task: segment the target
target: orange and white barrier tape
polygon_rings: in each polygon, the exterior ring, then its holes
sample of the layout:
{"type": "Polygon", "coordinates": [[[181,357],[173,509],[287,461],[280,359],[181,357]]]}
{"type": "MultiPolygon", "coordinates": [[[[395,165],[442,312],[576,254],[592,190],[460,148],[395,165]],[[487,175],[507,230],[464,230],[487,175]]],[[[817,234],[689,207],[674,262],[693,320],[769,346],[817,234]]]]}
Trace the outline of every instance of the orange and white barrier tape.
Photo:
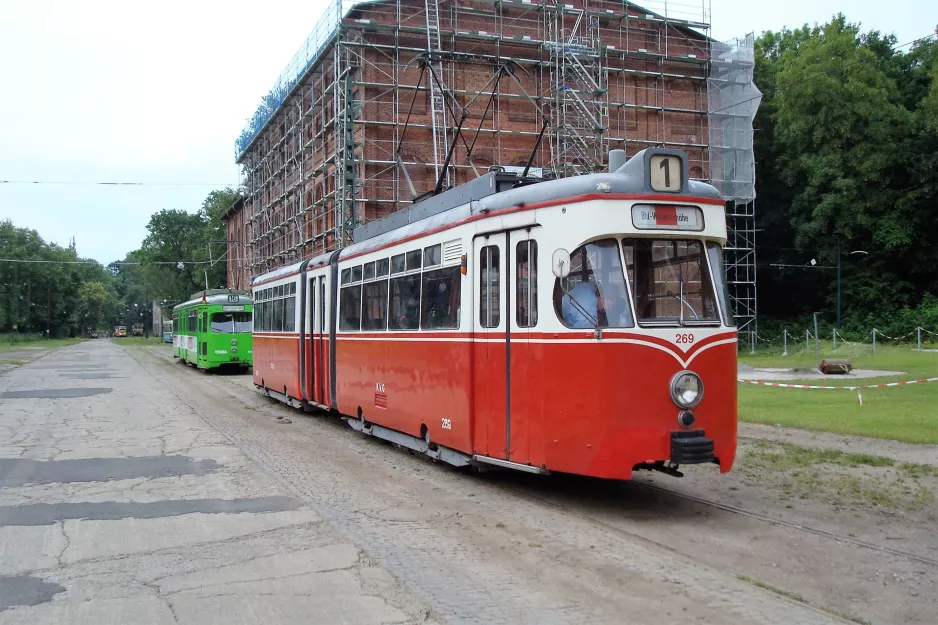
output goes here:
{"type": "Polygon", "coordinates": [[[830,390],[857,390],[862,389],[891,387],[932,382],[938,381],[938,377],[931,378],[867,385],[845,386],[827,386],[779,383],[759,380],[738,380],[739,383],[785,388],[811,389],[830,390]]]}
{"type": "Polygon", "coordinates": [[[858,402],[862,407],[862,389],[894,387],[900,386],[934,382],[938,381],[938,377],[931,377],[931,378],[885,383],[867,385],[847,386],[828,386],[797,384],[778,383],[759,380],[738,380],[739,383],[782,388],[808,389],[823,390],[843,390],[856,391],[858,395],[858,402]]]}

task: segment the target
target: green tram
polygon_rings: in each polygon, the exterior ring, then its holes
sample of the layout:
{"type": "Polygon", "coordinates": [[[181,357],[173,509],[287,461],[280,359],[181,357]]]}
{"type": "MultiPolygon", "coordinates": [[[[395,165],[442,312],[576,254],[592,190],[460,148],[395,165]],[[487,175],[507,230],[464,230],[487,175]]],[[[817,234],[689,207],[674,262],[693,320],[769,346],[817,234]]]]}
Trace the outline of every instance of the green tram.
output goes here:
{"type": "Polygon", "coordinates": [[[252,364],[252,301],[249,293],[243,291],[225,290],[208,290],[192,295],[192,299],[173,307],[173,333],[172,337],[174,358],[178,358],[201,369],[211,369],[226,366],[241,366],[249,369],[252,364]]]}

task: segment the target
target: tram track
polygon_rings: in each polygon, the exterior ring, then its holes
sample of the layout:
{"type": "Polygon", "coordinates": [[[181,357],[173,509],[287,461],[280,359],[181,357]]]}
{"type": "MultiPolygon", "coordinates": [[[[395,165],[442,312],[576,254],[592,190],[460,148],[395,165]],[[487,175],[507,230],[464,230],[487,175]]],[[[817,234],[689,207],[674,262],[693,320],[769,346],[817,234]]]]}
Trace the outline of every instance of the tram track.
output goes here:
{"type": "Polygon", "coordinates": [[[928,557],[862,540],[821,529],[780,519],[734,506],[686,494],[651,484],[636,482],[637,486],[650,490],[663,493],[682,499],[728,512],[760,520],[772,524],[854,545],[908,559],[938,567],[938,559],[928,557]]]}
{"type": "MultiPolygon", "coordinates": [[[[629,484],[645,490],[663,494],[700,505],[716,509],[733,514],[750,518],[774,525],[856,546],[932,566],[938,567],[938,559],[881,545],[860,539],[785,520],[716,501],[690,495],[659,486],[632,480],[629,484]]],[[[527,488],[509,485],[503,482],[497,485],[501,488],[545,504],[569,514],[575,514],[593,524],[598,525],[633,538],[638,538],[670,551],[687,556],[689,555],[665,543],[652,539],[618,526],[614,523],[599,518],[582,510],[582,506],[576,506],[559,502],[545,495],[540,495],[527,488]]]]}
{"type": "MultiPolygon", "coordinates": [[[[751,518],[768,524],[782,527],[847,544],[933,566],[938,568],[938,559],[874,543],[857,538],[794,522],[697,496],[691,495],[649,483],[633,480],[628,484],[648,491],[663,494],[686,501],[740,516],[751,518]]],[[[514,486],[503,480],[487,480],[490,484],[548,505],[570,514],[576,514],[592,523],[623,533],[633,538],[638,538],[658,546],[683,555],[687,555],[670,545],[642,536],[585,512],[582,507],[555,501],[561,495],[555,490],[555,498],[538,494],[531,487],[514,486]]],[[[423,458],[422,454],[415,454],[416,457],[423,458]]],[[[164,357],[165,361],[172,362],[169,358],[164,357]]],[[[552,481],[557,478],[547,478],[552,481]]]]}

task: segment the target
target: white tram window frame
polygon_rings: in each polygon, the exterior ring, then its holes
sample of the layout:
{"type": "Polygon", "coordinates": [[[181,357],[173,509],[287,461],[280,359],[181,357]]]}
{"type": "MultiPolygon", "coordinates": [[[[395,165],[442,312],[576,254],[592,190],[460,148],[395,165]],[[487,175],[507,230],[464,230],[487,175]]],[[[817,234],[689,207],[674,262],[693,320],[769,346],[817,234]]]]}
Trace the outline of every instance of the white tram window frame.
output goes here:
{"type": "Polygon", "coordinates": [[[488,245],[480,248],[479,273],[480,296],[479,301],[479,319],[481,328],[497,328],[500,323],[500,295],[501,273],[501,259],[498,245],[488,245]]]}
{"type": "Polygon", "coordinates": [[[373,260],[373,262],[365,263],[363,266],[363,273],[362,280],[367,282],[376,279],[376,264],[373,260]]]}
{"type": "Polygon", "coordinates": [[[351,268],[351,283],[354,284],[360,283],[362,280],[362,265],[356,265],[351,268]]]}
{"type": "Polygon", "coordinates": [[[405,273],[419,272],[421,268],[422,252],[421,248],[420,249],[412,250],[405,253],[405,273]]]}
{"type": "Polygon", "coordinates": [[[362,288],[362,312],[360,321],[360,325],[363,331],[386,331],[388,326],[389,286],[389,281],[387,277],[365,283],[362,288]],[[370,314],[369,304],[376,304],[380,307],[383,300],[383,307],[382,314],[376,317],[370,314]],[[383,286],[383,295],[380,293],[383,286]],[[381,323],[374,323],[379,320],[381,323]]]}
{"type": "Polygon", "coordinates": [[[387,277],[389,274],[390,261],[389,258],[384,258],[376,261],[376,271],[375,278],[387,277]]]}
{"type": "Polygon", "coordinates": [[[723,247],[717,241],[705,241],[706,252],[710,266],[710,274],[716,299],[721,311],[721,317],[725,326],[730,327],[736,327],[736,321],[732,306],[732,299],[730,295],[723,251],[723,247]]]}
{"type": "Polygon", "coordinates": [[[442,245],[439,244],[424,247],[423,256],[423,268],[433,268],[441,266],[442,262],[442,245]]]}
{"type": "Polygon", "coordinates": [[[391,256],[390,261],[390,274],[393,275],[403,274],[405,271],[405,254],[401,253],[396,255],[391,256]]]}
{"type": "MultiPolygon", "coordinates": [[[[721,325],[724,321],[712,268],[705,240],[693,236],[683,237],[672,236],[662,237],[636,236],[625,236],[620,238],[619,246],[629,292],[633,305],[633,317],[640,327],[709,327],[721,325]],[[676,241],[680,243],[695,243],[701,247],[699,269],[707,273],[706,280],[702,277],[696,281],[687,280],[686,284],[691,285],[696,284],[700,285],[701,307],[701,313],[706,311],[705,293],[704,289],[709,286],[712,306],[716,312],[716,316],[702,319],[688,319],[686,315],[682,324],[680,320],[680,313],[673,317],[639,318],[639,295],[635,290],[636,286],[632,284],[628,260],[625,250],[627,242],[650,241],[654,242],[669,241],[676,241]]],[[[691,294],[687,294],[687,300],[691,300],[691,294]]],[[[691,304],[691,310],[697,311],[691,304]]],[[[679,302],[686,301],[679,298],[679,302]]],[[[680,263],[670,263],[674,265],[680,263]]]]}
{"type": "Polygon", "coordinates": [[[622,248],[622,237],[608,236],[584,242],[571,252],[571,272],[568,277],[554,279],[552,302],[556,317],[564,327],[574,329],[618,329],[635,327],[635,313],[622,248]],[[619,274],[622,278],[622,287],[625,291],[622,295],[627,305],[624,309],[601,310],[599,305],[610,299],[614,305],[623,299],[614,297],[616,289],[612,288],[616,283],[619,274]],[[604,264],[614,261],[619,264],[618,268],[604,264]],[[578,260],[581,264],[574,272],[573,267],[578,260]],[[614,255],[610,243],[616,246],[614,255]],[[611,275],[615,269],[619,269],[617,275],[611,275]]]}
{"type": "Polygon", "coordinates": [[[536,327],[538,320],[537,277],[538,249],[537,240],[529,238],[517,242],[515,249],[515,295],[516,323],[519,328],[529,328],[536,327]],[[523,278],[521,272],[523,267],[527,274],[523,278]],[[525,252],[526,258],[522,262],[522,251],[525,252]]]}
{"type": "Polygon", "coordinates": [[[356,332],[361,330],[362,306],[362,286],[361,283],[342,287],[339,294],[339,307],[338,311],[339,317],[339,331],[344,332],[356,332]],[[349,314],[353,312],[357,312],[357,324],[349,323],[349,314]],[[357,306],[354,305],[357,294],[357,306]]]}
{"type": "Polygon", "coordinates": [[[341,270],[341,280],[340,284],[344,286],[351,283],[351,268],[346,268],[341,270]]]}

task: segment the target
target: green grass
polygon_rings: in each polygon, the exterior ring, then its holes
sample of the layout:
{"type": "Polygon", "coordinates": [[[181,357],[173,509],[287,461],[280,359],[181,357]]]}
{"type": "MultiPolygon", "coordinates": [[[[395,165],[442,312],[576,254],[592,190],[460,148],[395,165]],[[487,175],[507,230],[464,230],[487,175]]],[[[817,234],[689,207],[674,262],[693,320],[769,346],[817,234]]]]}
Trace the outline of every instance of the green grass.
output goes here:
{"type": "Polygon", "coordinates": [[[815,499],[826,502],[837,509],[847,506],[877,507],[885,509],[915,511],[934,504],[935,495],[929,482],[922,483],[921,478],[938,476],[938,468],[927,465],[897,462],[890,458],[868,454],[855,454],[833,449],[814,449],[783,442],[760,441],[745,443],[737,468],[749,483],[772,486],[788,501],[815,499]]]}
{"type": "MultiPolygon", "coordinates": [[[[784,442],[770,442],[761,440],[755,442],[752,449],[747,450],[747,464],[751,465],[756,464],[758,468],[777,471],[801,468],[813,464],[821,463],[851,467],[867,466],[878,467],[891,467],[896,465],[895,461],[891,458],[867,454],[846,453],[835,449],[817,449],[804,447],[784,442]]],[[[926,465],[908,465],[915,468],[931,468],[926,465]]]]}
{"type": "Polygon", "coordinates": [[[46,339],[22,340],[22,338],[14,343],[6,338],[0,342],[0,352],[21,351],[33,351],[37,348],[48,349],[54,349],[78,343],[83,339],[72,338],[60,339],[46,339]]]}
{"type": "MultiPolygon", "coordinates": [[[[863,406],[859,405],[856,391],[789,389],[739,384],[739,415],[741,421],[920,443],[938,444],[938,382],[891,388],[862,390],[863,406]]],[[[908,347],[882,346],[872,355],[870,346],[842,346],[834,352],[828,344],[821,354],[822,358],[849,358],[855,368],[901,371],[900,375],[863,379],[830,377],[824,380],[802,380],[803,383],[830,386],[851,386],[917,379],[938,376],[938,353],[917,352],[908,347]]],[[[740,361],[757,368],[766,367],[813,368],[816,364],[814,351],[802,347],[786,357],[759,351],[754,355],[741,354],[740,361]]]]}

